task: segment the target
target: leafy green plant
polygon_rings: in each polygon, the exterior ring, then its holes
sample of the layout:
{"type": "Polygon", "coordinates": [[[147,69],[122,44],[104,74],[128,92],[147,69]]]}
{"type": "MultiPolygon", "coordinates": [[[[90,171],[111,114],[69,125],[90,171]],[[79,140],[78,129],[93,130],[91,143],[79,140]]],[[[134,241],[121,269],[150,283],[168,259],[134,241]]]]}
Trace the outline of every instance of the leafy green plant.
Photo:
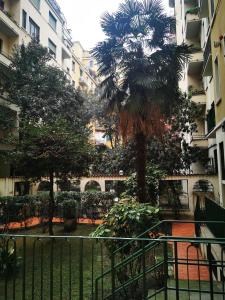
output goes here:
{"type": "MultiPolygon", "coordinates": [[[[123,201],[113,206],[105,217],[102,224],[96,229],[92,236],[97,237],[110,237],[121,238],[119,237],[128,238],[137,237],[159,221],[159,208],[152,207],[148,204],[143,204],[131,199],[129,200],[123,201]]],[[[108,256],[111,258],[113,254],[116,263],[124,261],[124,259],[129,257],[142,247],[143,242],[139,241],[133,241],[129,243],[119,240],[105,240],[104,243],[108,251],[108,256]],[[117,254],[115,256],[115,250],[117,254]]],[[[142,265],[142,259],[141,256],[131,259],[128,264],[126,263],[116,270],[116,278],[120,285],[124,284],[139,274],[140,274],[142,265]]],[[[127,291],[123,291],[124,294],[118,299],[142,299],[143,293],[141,286],[137,280],[127,291]]],[[[147,233],[141,236],[143,238],[150,238],[149,234],[147,233]]]]}
{"type": "MultiPolygon", "coordinates": [[[[147,197],[146,202],[150,202],[151,204],[155,204],[157,201],[159,185],[159,181],[166,175],[164,171],[161,170],[158,166],[153,164],[149,164],[146,171],[146,193],[147,197]]],[[[137,197],[137,192],[138,188],[137,179],[136,173],[133,173],[125,182],[126,192],[121,195],[124,197],[130,196],[133,197],[137,197]]]]}
{"type": "Polygon", "coordinates": [[[76,201],[70,200],[68,200],[63,202],[63,218],[66,219],[75,219],[77,216],[77,205],[76,201]]]}
{"type": "Polygon", "coordinates": [[[63,207],[64,228],[64,231],[69,232],[75,230],[77,226],[77,205],[76,201],[72,200],[66,200],[68,201],[64,201],[62,205],[63,207]]]}
{"type": "MultiPolygon", "coordinates": [[[[155,224],[159,221],[159,208],[153,207],[148,204],[142,204],[138,202],[133,199],[129,199],[114,205],[105,216],[103,220],[103,224],[99,225],[93,234],[93,236],[98,237],[118,237],[129,238],[136,237],[155,224]]],[[[120,246],[120,242],[113,242],[109,241],[111,242],[107,242],[107,247],[110,253],[115,250],[120,246]]],[[[149,237],[147,233],[145,237],[149,237]]],[[[130,250],[132,252],[132,246],[130,250]]],[[[124,254],[122,250],[122,254],[124,254]]]]}
{"type": "Polygon", "coordinates": [[[20,265],[20,257],[17,257],[17,255],[14,248],[12,246],[8,246],[8,245],[7,241],[3,240],[2,245],[0,245],[0,276],[5,277],[10,277],[14,275],[18,270],[20,265]]]}

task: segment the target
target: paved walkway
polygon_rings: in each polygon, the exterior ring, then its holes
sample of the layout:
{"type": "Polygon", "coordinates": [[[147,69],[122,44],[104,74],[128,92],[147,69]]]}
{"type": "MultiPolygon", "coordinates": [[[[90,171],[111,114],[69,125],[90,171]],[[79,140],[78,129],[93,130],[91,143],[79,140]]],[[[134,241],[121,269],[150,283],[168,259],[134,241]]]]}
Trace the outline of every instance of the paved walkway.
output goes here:
{"type": "MultiPolygon", "coordinates": [[[[41,218],[36,217],[28,219],[24,222],[12,222],[8,224],[7,229],[13,230],[26,228],[30,228],[38,225],[42,223],[42,222],[41,218]]],[[[79,224],[93,224],[97,225],[102,224],[102,220],[94,220],[86,218],[79,218],[78,221],[79,224]]],[[[63,223],[63,219],[59,218],[53,218],[53,223],[63,223]]],[[[0,225],[0,230],[5,228],[5,226],[4,225],[0,225]]]]}
{"type": "MultiPolygon", "coordinates": [[[[193,265],[189,265],[187,270],[187,265],[179,265],[178,268],[178,273],[179,279],[183,280],[187,280],[189,276],[189,280],[197,280],[208,281],[209,279],[209,272],[207,266],[201,266],[193,265]]],[[[200,252],[199,248],[197,248],[193,246],[190,247],[190,243],[184,242],[180,242],[176,245],[178,245],[178,259],[186,259],[182,262],[197,263],[197,258],[201,259],[203,258],[200,252]]],[[[182,237],[194,237],[195,235],[195,228],[194,224],[184,223],[175,223],[172,227],[172,234],[173,236],[182,237]]]]}

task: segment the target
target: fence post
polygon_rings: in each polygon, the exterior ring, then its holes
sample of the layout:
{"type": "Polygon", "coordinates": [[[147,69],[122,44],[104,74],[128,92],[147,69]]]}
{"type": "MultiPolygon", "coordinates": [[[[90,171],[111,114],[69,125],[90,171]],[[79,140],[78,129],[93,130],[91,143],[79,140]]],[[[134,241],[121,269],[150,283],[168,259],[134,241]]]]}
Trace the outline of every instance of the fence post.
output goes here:
{"type": "Polygon", "coordinates": [[[178,254],[177,247],[177,243],[175,240],[174,245],[174,252],[175,258],[174,256],[175,270],[175,276],[176,292],[176,300],[179,300],[179,276],[178,261],[178,254]]]}
{"type": "Polygon", "coordinates": [[[143,299],[146,299],[147,295],[146,284],[146,267],[145,252],[145,245],[143,240],[142,243],[142,260],[143,276],[143,295],[144,295],[143,299]]]}
{"type": "Polygon", "coordinates": [[[79,300],[83,300],[83,240],[81,237],[80,239],[79,256],[79,264],[80,262],[79,267],[79,300]]]}
{"type": "Polygon", "coordinates": [[[168,290],[167,286],[168,276],[168,248],[167,241],[164,241],[163,245],[164,259],[164,299],[167,300],[168,298],[168,290]]]}
{"type": "Polygon", "coordinates": [[[25,300],[26,296],[26,237],[23,237],[23,284],[22,295],[22,299],[25,300]]]}
{"type": "Polygon", "coordinates": [[[111,286],[112,290],[112,300],[115,300],[115,257],[113,252],[111,259],[111,270],[112,274],[111,278],[112,282],[112,288],[111,286]]]}
{"type": "Polygon", "coordinates": [[[50,300],[53,300],[53,291],[54,287],[53,282],[53,272],[54,256],[54,240],[55,239],[51,238],[51,242],[50,255],[50,300]]]}
{"type": "Polygon", "coordinates": [[[212,266],[211,251],[211,244],[207,244],[207,257],[209,264],[209,275],[210,279],[209,277],[210,281],[210,299],[212,300],[214,299],[213,284],[213,276],[212,272],[213,272],[212,266]]]}

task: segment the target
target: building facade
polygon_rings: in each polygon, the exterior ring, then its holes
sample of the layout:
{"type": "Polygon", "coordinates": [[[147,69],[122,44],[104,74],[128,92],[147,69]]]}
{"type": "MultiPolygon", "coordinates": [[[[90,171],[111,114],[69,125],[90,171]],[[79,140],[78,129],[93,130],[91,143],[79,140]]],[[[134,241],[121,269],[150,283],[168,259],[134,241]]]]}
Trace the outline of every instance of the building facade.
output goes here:
{"type": "MultiPolygon", "coordinates": [[[[98,83],[96,77],[96,73],[97,67],[89,52],[83,49],[82,45],[78,42],[73,43],[70,30],[68,29],[66,20],[60,8],[55,0],[0,0],[0,72],[5,72],[7,75],[7,70],[11,62],[10,58],[13,54],[15,47],[23,44],[27,45],[33,38],[43,46],[47,48],[52,57],[51,64],[63,70],[75,88],[79,88],[86,93],[93,93],[97,87],[98,83]]],[[[19,108],[14,105],[5,97],[0,97],[0,114],[4,112],[7,108],[11,110],[15,118],[15,128],[18,127],[18,122],[19,108]]],[[[10,176],[10,166],[3,162],[0,154],[0,177],[6,177],[10,176]]],[[[5,145],[1,142],[5,129],[0,127],[0,152],[7,150],[5,145]]]]}
{"type": "Polygon", "coordinates": [[[192,101],[196,103],[200,108],[201,114],[196,121],[197,126],[196,131],[189,137],[189,143],[193,146],[197,146],[207,151],[209,160],[207,167],[198,162],[192,165],[192,172],[199,173],[215,172],[218,176],[219,191],[215,196],[216,200],[223,206],[225,206],[225,113],[225,17],[225,1],[219,0],[169,0],[170,6],[173,7],[176,19],[176,36],[178,44],[185,43],[193,47],[193,53],[189,62],[186,66],[183,73],[183,78],[180,82],[180,89],[190,95],[192,101]]]}

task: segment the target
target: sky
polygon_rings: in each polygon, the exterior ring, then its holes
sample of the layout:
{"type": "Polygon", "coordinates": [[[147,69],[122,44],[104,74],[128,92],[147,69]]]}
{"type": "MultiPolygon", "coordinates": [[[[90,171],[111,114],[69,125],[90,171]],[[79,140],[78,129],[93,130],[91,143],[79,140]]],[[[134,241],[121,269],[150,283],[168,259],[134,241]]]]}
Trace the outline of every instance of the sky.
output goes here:
{"type": "MultiPolygon", "coordinates": [[[[94,47],[96,43],[104,39],[104,35],[101,29],[100,24],[100,19],[103,13],[107,11],[112,12],[116,10],[120,2],[124,2],[121,0],[57,0],[58,4],[60,5],[61,9],[65,16],[68,24],[68,28],[72,30],[72,37],[74,41],[80,41],[84,48],[84,49],[89,50],[94,47]]],[[[165,8],[169,11],[168,4],[169,0],[162,0],[165,4],[165,8]]]]}

